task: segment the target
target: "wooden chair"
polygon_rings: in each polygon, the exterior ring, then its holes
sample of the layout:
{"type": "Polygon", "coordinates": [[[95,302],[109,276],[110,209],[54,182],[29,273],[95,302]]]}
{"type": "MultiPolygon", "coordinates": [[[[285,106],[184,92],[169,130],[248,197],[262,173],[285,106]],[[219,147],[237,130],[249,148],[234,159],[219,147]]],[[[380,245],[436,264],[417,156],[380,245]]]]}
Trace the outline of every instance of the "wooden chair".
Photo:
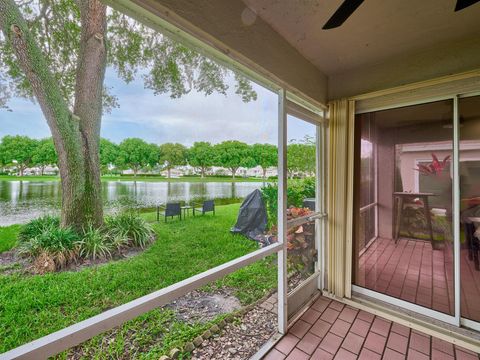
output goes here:
{"type": "Polygon", "coordinates": [[[213,212],[213,215],[215,215],[215,207],[214,200],[206,200],[208,201],[204,201],[203,204],[193,204],[193,215],[195,216],[196,211],[203,213],[201,214],[203,215],[208,212],[213,212]]]}
{"type": "Polygon", "coordinates": [[[178,216],[181,220],[182,219],[182,215],[181,204],[179,203],[166,203],[168,204],[164,205],[157,206],[157,221],[159,221],[160,217],[160,215],[163,215],[165,219],[165,222],[167,222],[167,217],[171,217],[173,219],[174,216],[178,216]]]}

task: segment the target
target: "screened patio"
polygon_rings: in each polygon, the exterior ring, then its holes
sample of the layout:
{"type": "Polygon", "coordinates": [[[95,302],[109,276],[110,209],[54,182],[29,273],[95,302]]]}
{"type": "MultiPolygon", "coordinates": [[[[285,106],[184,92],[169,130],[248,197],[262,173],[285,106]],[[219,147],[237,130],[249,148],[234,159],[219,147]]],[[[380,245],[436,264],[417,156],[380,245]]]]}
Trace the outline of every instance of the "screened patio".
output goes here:
{"type": "MultiPolygon", "coordinates": [[[[342,1],[213,0],[200,2],[191,0],[107,0],[107,4],[215,59],[278,95],[278,242],[65,328],[0,355],[1,359],[41,359],[53,356],[154,309],[161,307],[188,293],[269,256],[276,256],[278,280],[276,310],[278,316],[277,333],[252,357],[271,359],[377,359],[413,358],[477,359],[480,351],[480,304],[480,274],[462,244],[460,216],[461,204],[460,169],[461,141],[477,141],[479,119],[474,114],[469,125],[461,120],[459,103],[480,96],[480,25],[480,3],[454,13],[454,1],[442,0],[387,2],[366,1],[339,29],[325,30],[321,27],[340,6],[342,1]],[[399,145],[417,145],[416,120],[429,123],[420,133],[431,142],[449,141],[446,151],[452,154],[449,165],[450,183],[442,201],[427,208],[426,222],[435,207],[447,237],[441,250],[435,250],[435,224],[423,234],[405,232],[405,217],[399,221],[394,213],[395,193],[413,191],[417,193],[409,208],[422,211],[425,202],[416,201],[427,192],[428,180],[420,178],[407,183],[406,178],[415,174],[410,165],[399,190],[394,183],[401,178],[392,163],[399,145]],[[287,128],[292,116],[315,127],[315,199],[312,211],[291,221],[287,203],[287,128]],[[373,125],[365,133],[357,124],[358,117],[371,124],[370,114],[382,111],[443,101],[440,114],[430,109],[423,119],[387,118],[383,128],[393,136],[404,136],[403,141],[394,143],[384,135],[385,152],[361,154],[361,142],[381,128],[373,125]],[[309,226],[313,227],[308,262],[309,271],[304,271],[299,284],[289,289],[289,235],[298,234],[309,226]],[[406,119],[409,123],[400,132],[396,126],[406,119]],[[362,194],[358,186],[363,179],[368,185],[362,194]],[[462,129],[472,129],[462,140],[462,129]],[[376,300],[395,305],[393,310],[376,300]],[[441,124],[434,132],[427,126],[441,124]],[[360,169],[368,170],[363,178],[360,169]]],[[[432,159],[419,156],[417,165],[432,159]]]]}

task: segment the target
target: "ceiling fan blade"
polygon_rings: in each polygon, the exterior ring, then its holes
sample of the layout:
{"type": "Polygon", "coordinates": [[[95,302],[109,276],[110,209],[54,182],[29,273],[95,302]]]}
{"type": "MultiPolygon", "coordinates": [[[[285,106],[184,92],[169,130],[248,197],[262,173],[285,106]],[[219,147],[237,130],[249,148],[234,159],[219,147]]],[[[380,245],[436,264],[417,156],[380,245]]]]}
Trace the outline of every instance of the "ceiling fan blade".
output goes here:
{"type": "Polygon", "coordinates": [[[455,11],[456,12],[464,9],[480,1],[480,0],[457,0],[457,1],[454,12],[455,11]]]}
{"type": "Polygon", "coordinates": [[[329,29],[335,28],[341,26],[352,14],[365,0],[345,0],[323,27],[324,30],[329,29]]]}

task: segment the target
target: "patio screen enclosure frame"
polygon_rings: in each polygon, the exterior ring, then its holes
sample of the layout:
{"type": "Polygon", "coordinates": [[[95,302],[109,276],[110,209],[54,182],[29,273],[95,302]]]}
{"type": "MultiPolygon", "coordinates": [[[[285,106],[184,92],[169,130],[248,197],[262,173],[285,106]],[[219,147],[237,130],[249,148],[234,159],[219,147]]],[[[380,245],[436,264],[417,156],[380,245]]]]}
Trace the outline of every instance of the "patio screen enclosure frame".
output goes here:
{"type": "Polygon", "coordinates": [[[140,13],[132,11],[128,2],[124,1],[113,2],[104,1],[109,5],[174,39],[179,41],[235,71],[240,72],[252,81],[278,94],[278,242],[161,289],[50,334],[1,354],[0,359],[43,359],[60,353],[143,314],[154,309],[165,305],[187,293],[273,254],[278,254],[278,334],[285,334],[294,315],[288,311],[289,298],[302,306],[312,295],[312,290],[322,290],[324,285],[324,245],[327,234],[326,215],[326,132],[327,123],[325,106],[301,94],[295,89],[275,78],[260,74],[256,69],[251,69],[232,59],[224,53],[206,44],[162,19],[148,12],[140,13]],[[287,113],[316,125],[316,211],[308,220],[315,220],[315,240],[318,253],[314,274],[288,295],[287,291],[287,252],[286,233],[287,229],[286,210],[286,195],[287,177],[286,164],[287,134],[287,113]]]}

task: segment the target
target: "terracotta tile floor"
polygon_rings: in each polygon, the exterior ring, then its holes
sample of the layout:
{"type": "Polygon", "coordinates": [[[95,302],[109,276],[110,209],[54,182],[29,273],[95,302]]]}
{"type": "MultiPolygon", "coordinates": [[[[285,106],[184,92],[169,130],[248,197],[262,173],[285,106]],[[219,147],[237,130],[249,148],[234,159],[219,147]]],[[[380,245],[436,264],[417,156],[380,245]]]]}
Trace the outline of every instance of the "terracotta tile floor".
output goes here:
{"type": "Polygon", "coordinates": [[[400,238],[396,245],[394,240],[379,238],[360,256],[356,284],[360,286],[446,313],[452,314],[454,310],[453,271],[453,252],[449,246],[443,250],[432,250],[431,242],[400,238]]]}
{"type": "MultiPolygon", "coordinates": [[[[399,239],[396,245],[392,239],[385,239],[379,238],[360,256],[356,284],[395,297],[446,313],[452,314],[454,305],[453,276],[453,248],[448,245],[444,250],[433,250],[430,242],[410,239],[399,239]]],[[[480,322],[480,272],[475,270],[473,261],[469,260],[467,251],[461,249],[461,302],[462,316],[480,322]]]]}
{"type": "Polygon", "coordinates": [[[468,360],[479,359],[478,355],[468,350],[413,330],[409,328],[373,315],[364,311],[360,311],[324,297],[320,297],[300,319],[291,327],[289,331],[264,358],[269,360],[328,359],[334,359],[347,360],[351,359],[374,360],[379,359],[394,360],[398,359],[419,360],[425,359],[468,360]]]}

